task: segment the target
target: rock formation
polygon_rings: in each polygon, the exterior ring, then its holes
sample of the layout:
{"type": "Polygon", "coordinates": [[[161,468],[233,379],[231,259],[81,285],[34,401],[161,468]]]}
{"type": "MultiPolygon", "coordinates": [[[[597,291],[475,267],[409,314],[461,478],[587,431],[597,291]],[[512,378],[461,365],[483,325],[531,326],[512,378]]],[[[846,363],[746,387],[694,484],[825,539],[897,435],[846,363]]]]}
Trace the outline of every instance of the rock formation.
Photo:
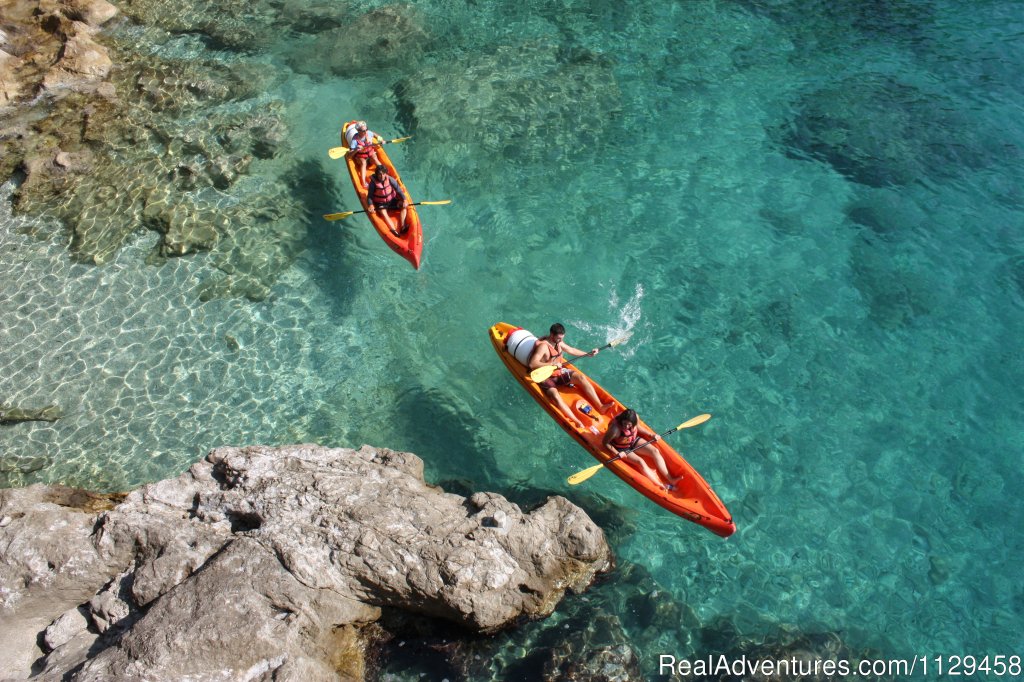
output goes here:
{"type": "Polygon", "coordinates": [[[60,408],[53,404],[40,408],[23,408],[0,402],[0,424],[11,424],[32,421],[43,421],[54,422],[62,416],[60,408]]]}
{"type": "Polygon", "coordinates": [[[547,616],[567,590],[581,590],[612,561],[603,532],[577,507],[557,496],[528,514],[497,494],[453,495],[424,483],[422,461],[410,454],[365,446],[359,451],[309,446],[218,448],[180,477],[151,484],[124,495],[99,495],[66,488],[41,486],[0,491],[0,642],[0,677],[26,677],[30,671],[47,680],[156,679],[239,679],[260,676],[281,680],[362,679],[366,646],[383,611],[401,610],[446,620],[476,632],[494,632],[522,618],[547,616]]]}

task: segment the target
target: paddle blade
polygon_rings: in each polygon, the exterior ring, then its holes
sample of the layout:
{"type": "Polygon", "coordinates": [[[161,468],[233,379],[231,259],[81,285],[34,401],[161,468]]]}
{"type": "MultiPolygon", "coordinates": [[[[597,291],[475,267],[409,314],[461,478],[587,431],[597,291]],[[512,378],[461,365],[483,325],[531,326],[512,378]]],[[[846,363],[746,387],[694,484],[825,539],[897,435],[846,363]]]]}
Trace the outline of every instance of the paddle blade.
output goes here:
{"type": "Polygon", "coordinates": [[[546,365],[534,369],[530,374],[530,379],[536,383],[539,383],[549,378],[557,369],[557,367],[550,365],[546,365]]]}
{"type": "Polygon", "coordinates": [[[424,205],[444,205],[452,203],[452,200],[440,200],[438,201],[422,201],[417,203],[424,205]]]}
{"type": "Polygon", "coordinates": [[[712,414],[703,414],[692,418],[682,423],[673,429],[673,431],[692,427],[703,423],[707,421],[711,418],[712,414]]]}
{"type": "Polygon", "coordinates": [[[343,212],[330,214],[326,214],[322,217],[328,221],[334,221],[346,218],[356,213],[355,211],[349,211],[347,212],[343,212]]]}
{"type": "Polygon", "coordinates": [[[348,150],[347,148],[339,146],[329,149],[328,154],[331,159],[338,159],[344,157],[348,150]]]}
{"type": "Polygon", "coordinates": [[[398,143],[403,142],[409,139],[411,139],[412,135],[408,136],[407,136],[394,139],[391,140],[387,143],[398,143]]]}
{"type": "Polygon", "coordinates": [[[567,482],[571,485],[576,485],[588,479],[597,473],[600,469],[604,468],[604,464],[599,464],[579,472],[567,478],[567,482]]]}
{"type": "Polygon", "coordinates": [[[613,340],[608,343],[608,347],[613,348],[629,340],[632,335],[632,332],[629,332],[613,340]]]}

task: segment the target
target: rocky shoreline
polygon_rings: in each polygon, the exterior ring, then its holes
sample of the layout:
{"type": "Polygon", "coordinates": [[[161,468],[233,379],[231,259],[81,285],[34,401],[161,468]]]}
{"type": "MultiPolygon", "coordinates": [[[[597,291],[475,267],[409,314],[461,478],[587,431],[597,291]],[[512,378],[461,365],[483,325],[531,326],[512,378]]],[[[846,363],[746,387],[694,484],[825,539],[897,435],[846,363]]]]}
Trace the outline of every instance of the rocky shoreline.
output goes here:
{"type": "Polygon", "coordinates": [[[424,483],[422,461],[415,455],[365,446],[359,450],[306,446],[218,448],[179,477],[150,484],[126,494],[98,494],[54,485],[0,490],[0,615],[0,677],[7,679],[199,679],[361,680],[366,672],[369,646],[387,635],[379,623],[383,614],[401,613],[450,623],[465,633],[493,633],[523,620],[548,616],[567,591],[580,592],[613,563],[603,531],[579,508],[558,496],[527,513],[498,494],[455,495],[424,483]]]}

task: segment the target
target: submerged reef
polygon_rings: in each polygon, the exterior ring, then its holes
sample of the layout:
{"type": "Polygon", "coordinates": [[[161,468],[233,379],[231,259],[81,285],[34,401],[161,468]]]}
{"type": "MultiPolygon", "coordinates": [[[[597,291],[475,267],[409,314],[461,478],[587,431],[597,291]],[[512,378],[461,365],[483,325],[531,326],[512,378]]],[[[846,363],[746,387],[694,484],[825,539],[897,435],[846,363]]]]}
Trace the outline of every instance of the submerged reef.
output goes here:
{"type": "Polygon", "coordinates": [[[773,131],[774,136],[794,158],[810,157],[829,163],[835,170],[857,183],[871,187],[886,187],[907,185],[925,177],[945,176],[984,167],[1007,150],[1019,155],[1019,150],[1009,150],[995,131],[979,130],[948,101],[942,96],[899,81],[889,75],[859,74],[806,94],[795,105],[795,119],[773,131]]]}
{"type": "MultiPolygon", "coordinates": [[[[209,280],[199,293],[201,298],[242,295],[258,301],[302,249],[309,222],[301,188],[324,186],[319,167],[298,167],[280,154],[290,135],[283,103],[265,95],[280,76],[255,61],[162,57],[141,47],[172,38],[166,31],[204,35],[211,27],[253,30],[244,12],[236,17],[229,2],[193,15],[182,14],[175,2],[124,3],[128,16],[153,23],[141,30],[102,0],[46,3],[21,0],[12,4],[0,37],[0,101],[5,121],[0,127],[0,177],[23,176],[13,200],[16,212],[57,218],[71,231],[71,254],[81,262],[104,264],[141,227],[162,235],[150,261],[209,249],[221,274],[209,280]]],[[[273,21],[265,26],[269,34],[282,28],[273,21]]],[[[338,8],[323,8],[334,17],[338,8]]]]}
{"type": "Polygon", "coordinates": [[[463,635],[495,632],[520,622],[550,615],[567,591],[582,592],[613,560],[603,533],[580,508],[557,496],[527,513],[498,494],[455,495],[424,483],[422,461],[414,455],[366,446],[357,451],[309,446],[218,448],[184,474],[123,494],[96,494],[54,485],[0,490],[0,622],[0,676],[26,676],[30,671],[44,679],[235,679],[261,669],[265,677],[286,680],[361,680],[366,673],[369,646],[387,634],[380,624],[400,618],[436,618],[463,635]]]}
{"type": "Polygon", "coordinates": [[[399,118],[406,130],[416,133],[424,154],[435,158],[425,163],[457,178],[460,184],[472,186],[494,169],[471,167],[468,163],[454,170],[447,167],[453,150],[478,151],[459,155],[467,159],[487,159],[496,164],[537,162],[551,163],[596,150],[621,106],[621,97],[614,76],[612,58],[587,49],[567,49],[546,42],[498,46],[492,53],[468,55],[456,63],[427,64],[412,77],[402,79],[394,86],[399,118]],[[459,111],[459,126],[448,125],[453,111],[459,111]]]}

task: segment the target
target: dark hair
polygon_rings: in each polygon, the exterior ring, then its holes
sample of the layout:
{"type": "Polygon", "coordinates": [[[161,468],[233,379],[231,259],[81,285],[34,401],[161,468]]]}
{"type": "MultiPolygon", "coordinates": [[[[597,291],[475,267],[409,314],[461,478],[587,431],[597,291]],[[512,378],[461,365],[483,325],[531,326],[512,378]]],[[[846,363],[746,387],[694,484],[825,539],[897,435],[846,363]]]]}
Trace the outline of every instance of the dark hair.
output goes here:
{"type": "Polygon", "coordinates": [[[378,173],[379,172],[387,172],[387,168],[382,164],[381,165],[377,165],[374,170],[374,174],[378,173]]]}
{"type": "Polygon", "coordinates": [[[621,423],[627,421],[636,426],[638,422],[638,417],[636,412],[632,409],[627,408],[623,412],[616,416],[616,420],[621,423]]]}
{"type": "Polygon", "coordinates": [[[550,330],[550,335],[556,335],[565,334],[565,327],[560,323],[555,323],[551,325],[550,330]]]}

